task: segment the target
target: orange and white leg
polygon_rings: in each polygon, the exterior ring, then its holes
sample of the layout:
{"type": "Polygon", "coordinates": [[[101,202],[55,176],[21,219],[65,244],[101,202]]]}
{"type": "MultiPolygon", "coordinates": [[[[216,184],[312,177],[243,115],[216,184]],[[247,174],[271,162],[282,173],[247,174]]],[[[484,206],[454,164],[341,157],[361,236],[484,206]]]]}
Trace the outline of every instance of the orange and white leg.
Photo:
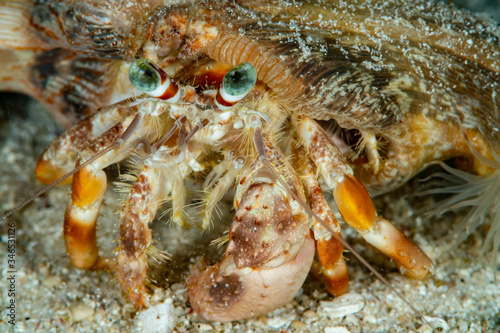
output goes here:
{"type": "MultiPolygon", "coordinates": [[[[327,289],[330,293],[337,296],[343,294],[347,290],[349,282],[348,274],[346,264],[342,255],[343,251],[343,245],[337,238],[333,237],[318,221],[313,220],[313,228],[316,244],[316,251],[319,262],[319,271],[327,289]]],[[[327,224],[341,238],[340,226],[330,209],[317,179],[315,167],[302,146],[295,142],[292,142],[292,151],[294,167],[300,174],[306,193],[311,210],[327,224]]]]}
{"type": "MultiPolygon", "coordinates": [[[[257,159],[252,164],[238,186],[234,203],[237,209],[230,228],[229,241],[224,260],[214,266],[206,267],[201,262],[193,269],[188,279],[188,292],[191,305],[205,320],[226,321],[243,319],[265,314],[288,302],[293,298],[307,276],[314,257],[314,243],[308,227],[308,218],[302,206],[290,196],[277,182],[267,168],[257,159]]],[[[268,157],[283,176],[297,188],[301,188],[300,182],[289,166],[284,164],[284,158],[278,150],[268,146],[268,157]]],[[[304,198],[304,192],[298,194],[304,198]]]]}
{"type": "MultiPolygon", "coordinates": [[[[135,143],[140,139],[147,128],[148,123],[141,125],[131,137],[120,146],[106,153],[95,161],[84,167],[73,175],[71,198],[66,210],[64,222],[64,234],[66,249],[73,264],[79,268],[96,269],[107,268],[109,261],[99,258],[96,237],[96,221],[107,185],[106,176],[103,169],[126,158],[135,147],[135,143]]],[[[119,140],[133,121],[134,117],[130,116],[98,137],[90,146],[81,152],[76,164],[78,166],[113,144],[119,140]]]]}
{"type": "Polygon", "coordinates": [[[361,183],[353,175],[353,171],[337,147],[333,144],[328,136],[320,126],[312,119],[305,117],[297,118],[295,123],[302,142],[328,186],[333,189],[334,199],[345,222],[355,228],[367,242],[374,246],[397,262],[401,269],[406,275],[417,278],[425,278],[432,269],[432,262],[418,246],[387,220],[377,215],[372,201],[368,193],[361,183]]]}

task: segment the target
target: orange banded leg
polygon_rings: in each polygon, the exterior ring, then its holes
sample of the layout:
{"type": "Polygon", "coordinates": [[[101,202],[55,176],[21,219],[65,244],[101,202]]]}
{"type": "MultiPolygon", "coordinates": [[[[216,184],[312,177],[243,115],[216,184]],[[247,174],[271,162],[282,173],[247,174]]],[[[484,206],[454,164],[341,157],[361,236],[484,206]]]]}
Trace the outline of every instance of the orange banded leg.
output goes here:
{"type": "Polygon", "coordinates": [[[428,275],[432,267],[432,262],[418,246],[388,221],[377,215],[372,201],[368,193],[361,183],[353,176],[353,172],[338,148],[334,145],[321,127],[312,119],[305,117],[297,121],[298,131],[307,150],[329,187],[333,189],[334,199],[345,222],[356,229],[366,241],[396,261],[406,275],[417,278],[423,278],[428,275]]]}
{"type": "MultiPolygon", "coordinates": [[[[71,198],[66,210],[64,222],[64,234],[66,249],[72,262],[77,268],[94,269],[105,269],[110,267],[109,259],[99,258],[96,237],[96,223],[99,211],[107,185],[104,168],[125,158],[134,147],[133,145],[140,136],[141,128],[139,128],[138,133],[133,134],[131,140],[127,141],[117,148],[108,152],[92,163],[84,167],[73,175],[71,198]]],[[[129,116],[125,121],[118,124],[107,131],[82,152],[76,164],[78,166],[86,160],[110,146],[120,138],[132,120],[129,116]]]]}
{"type": "Polygon", "coordinates": [[[96,238],[96,223],[99,210],[106,188],[106,175],[102,170],[98,171],[94,171],[91,166],[87,166],[74,175],[72,185],[72,194],[66,210],[64,221],[64,234],[66,249],[74,266],[78,268],[84,268],[89,269],[98,264],[99,259],[96,238]]]}
{"type": "MultiPolygon", "coordinates": [[[[316,251],[320,266],[319,271],[324,281],[325,286],[330,293],[337,296],[343,294],[347,290],[349,282],[348,274],[346,264],[342,255],[343,251],[343,246],[341,242],[327,232],[318,221],[314,220],[313,225],[313,230],[316,242],[316,251]]],[[[296,143],[291,145],[293,154],[296,158],[294,161],[295,169],[299,171],[308,197],[309,204],[314,213],[316,214],[336,232],[339,237],[342,237],[340,233],[340,226],[330,209],[318,182],[314,168],[311,161],[308,157],[302,146],[298,146],[296,143]]]]}

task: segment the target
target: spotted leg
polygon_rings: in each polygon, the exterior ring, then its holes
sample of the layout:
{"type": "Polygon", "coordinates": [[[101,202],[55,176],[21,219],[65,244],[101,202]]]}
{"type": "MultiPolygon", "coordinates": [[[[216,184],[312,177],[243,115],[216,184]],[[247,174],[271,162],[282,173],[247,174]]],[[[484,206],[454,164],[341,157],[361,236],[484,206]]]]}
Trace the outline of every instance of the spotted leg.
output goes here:
{"type": "MultiPolygon", "coordinates": [[[[234,203],[237,209],[230,228],[229,241],[224,260],[217,264],[206,268],[201,262],[194,268],[188,279],[189,297],[192,306],[205,320],[226,321],[243,319],[264,314],[288,302],[293,298],[307,276],[314,254],[314,242],[310,234],[307,215],[302,207],[279,185],[271,172],[257,159],[250,166],[246,174],[239,183],[234,203]]],[[[288,165],[284,164],[284,157],[277,149],[268,144],[267,154],[270,161],[276,165],[276,169],[296,188],[301,188],[299,180],[288,165]]],[[[304,192],[298,194],[304,199],[304,192]]]]}
{"type": "MultiPolygon", "coordinates": [[[[343,251],[343,244],[336,238],[331,236],[328,232],[318,221],[313,220],[313,228],[316,244],[316,251],[319,263],[318,273],[320,274],[328,291],[332,294],[337,296],[343,294],[347,290],[349,282],[348,274],[346,264],[342,255],[343,251]]],[[[303,147],[298,142],[292,142],[292,151],[294,167],[300,175],[303,183],[311,210],[326,223],[341,237],[340,230],[340,226],[330,209],[318,182],[314,166],[303,147]]]]}
{"type": "Polygon", "coordinates": [[[362,236],[368,242],[396,261],[402,270],[409,276],[417,278],[423,278],[428,275],[432,267],[432,262],[418,246],[393,225],[382,217],[377,215],[371,198],[361,183],[353,176],[353,172],[338,148],[333,144],[328,136],[320,126],[313,119],[302,117],[295,120],[297,130],[306,149],[329,187],[333,189],[334,199],[345,222],[354,227],[362,236]]]}
{"type": "Polygon", "coordinates": [[[188,170],[187,164],[183,163],[179,166],[171,154],[173,149],[163,146],[145,160],[144,165],[135,182],[124,207],[121,213],[120,244],[117,250],[117,272],[118,278],[124,290],[136,308],[142,308],[147,304],[146,276],[148,255],[152,255],[159,259],[163,259],[167,257],[151,247],[152,237],[148,226],[153,220],[157,211],[161,204],[171,193],[176,184],[182,186],[182,182],[188,170]]]}
{"type": "MultiPolygon", "coordinates": [[[[129,107],[124,103],[119,103],[110,107],[104,108],[95,114],[81,121],[66,131],[52,142],[49,147],[45,149],[38,159],[35,170],[35,174],[38,181],[44,184],[50,184],[72,170],[75,166],[76,161],[80,152],[100,135],[130,115],[134,108],[129,107]]],[[[71,177],[61,184],[70,184],[72,179],[71,177]]]]}

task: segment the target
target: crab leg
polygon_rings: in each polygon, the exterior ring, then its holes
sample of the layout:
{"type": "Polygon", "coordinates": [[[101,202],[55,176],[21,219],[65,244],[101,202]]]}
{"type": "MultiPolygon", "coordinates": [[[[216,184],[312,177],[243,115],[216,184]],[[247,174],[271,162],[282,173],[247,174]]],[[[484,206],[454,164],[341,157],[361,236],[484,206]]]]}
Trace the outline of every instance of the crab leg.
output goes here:
{"type": "MultiPolygon", "coordinates": [[[[348,274],[346,264],[342,255],[343,249],[342,243],[336,238],[331,236],[318,221],[314,220],[313,224],[313,228],[316,244],[316,250],[320,266],[319,272],[324,280],[325,286],[330,293],[337,296],[343,294],[347,290],[349,282],[348,274]]],[[[312,211],[326,223],[341,237],[340,230],[340,226],[330,209],[318,182],[314,166],[308,156],[303,147],[296,142],[291,143],[295,169],[299,172],[307,194],[309,203],[312,211]]]]}
{"type": "Polygon", "coordinates": [[[147,256],[152,252],[150,247],[152,239],[148,225],[154,218],[156,213],[162,202],[172,191],[176,184],[181,183],[188,171],[186,162],[179,165],[170,154],[173,149],[163,146],[145,161],[144,166],[137,178],[126,204],[121,212],[120,245],[117,250],[117,272],[118,278],[127,295],[137,308],[144,308],[147,298],[147,292],[145,287],[147,267],[147,256]]]}
{"type": "MultiPolygon", "coordinates": [[[[140,125],[127,141],[117,148],[108,152],[92,163],[84,167],[74,174],[72,184],[72,194],[65,213],[64,226],[64,235],[66,248],[72,262],[77,268],[107,268],[108,264],[105,260],[99,260],[96,238],[96,222],[100,206],[107,186],[106,181],[106,175],[102,169],[123,159],[135,148],[135,144],[147,128],[147,122],[140,125]]],[[[99,137],[88,147],[82,151],[76,163],[77,166],[122,138],[133,120],[131,116],[114,126],[99,137]]]]}
{"type": "Polygon", "coordinates": [[[157,197],[158,189],[155,172],[156,170],[144,165],[129,196],[128,200],[121,213],[120,244],[117,250],[117,275],[123,289],[136,308],[143,308],[146,302],[147,292],[145,285],[147,266],[147,255],[146,251],[151,244],[152,239],[148,224],[154,217],[159,206],[157,197]]]}
{"type": "Polygon", "coordinates": [[[372,201],[368,193],[363,186],[353,175],[353,171],[345,160],[340,151],[331,141],[322,128],[312,119],[305,117],[296,120],[298,132],[303,143],[324,179],[329,187],[333,189],[334,199],[345,222],[353,227],[362,235],[365,240],[396,261],[403,271],[409,276],[417,278],[423,278],[428,275],[432,267],[432,262],[418,246],[387,220],[377,215],[372,201]]]}
{"type": "MultiPolygon", "coordinates": [[[[264,314],[286,303],[293,298],[307,276],[314,254],[314,242],[311,237],[308,226],[308,218],[302,207],[281,188],[267,168],[257,159],[249,168],[247,176],[240,181],[235,199],[236,212],[230,228],[229,241],[224,260],[216,265],[205,268],[201,262],[192,271],[188,280],[189,296],[192,307],[206,320],[227,321],[243,319],[264,314]]],[[[279,165],[280,172],[299,189],[300,182],[297,177],[283,161],[281,153],[276,149],[268,146],[271,161],[279,165]]],[[[300,196],[305,197],[301,191],[300,196]]]]}
{"type": "Polygon", "coordinates": [[[129,298],[137,308],[143,308],[147,303],[148,295],[145,285],[147,273],[148,255],[152,255],[158,260],[166,259],[165,255],[154,249],[151,245],[152,240],[149,225],[153,220],[158,209],[168,196],[172,196],[172,221],[182,226],[188,225],[182,214],[184,185],[183,181],[187,174],[197,166],[196,158],[202,151],[198,149],[190,150],[190,141],[200,129],[204,127],[207,122],[203,121],[186,135],[184,129],[179,130],[185,121],[185,119],[176,121],[162,139],[151,147],[151,155],[146,158],[143,169],[138,176],[127,201],[121,213],[120,244],[117,250],[117,275],[122,286],[129,298]],[[173,139],[178,135],[176,145],[173,139]]]}
{"type": "MultiPolygon", "coordinates": [[[[100,135],[107,130],[130,115],[133,108],[128,107],[125,103],[119,103],[101,110],[95,114],[83,120],[57,137],[49,147],[45,149],[38,159],[35,171],[35,174],[38,181],[44,184],[50,184],[72,170],[78,157],[79,152],[100,135]]],[[[61,184],[66,184],[71,183],[71,177],[61,184]]]]}

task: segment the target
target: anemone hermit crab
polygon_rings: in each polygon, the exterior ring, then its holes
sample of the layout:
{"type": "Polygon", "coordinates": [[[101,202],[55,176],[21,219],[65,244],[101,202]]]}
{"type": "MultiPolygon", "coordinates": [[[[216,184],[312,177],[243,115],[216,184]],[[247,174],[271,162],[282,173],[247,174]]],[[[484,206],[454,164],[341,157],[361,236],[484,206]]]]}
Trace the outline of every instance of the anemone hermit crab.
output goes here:
{"type": "MultiPolygon", "coordinates": [[[[433,263],[410,238],[377,213],[368,193],[387,192],[402,185],[431,162],[454,159],[455,167],[487,180],[480,183],[485,193],[497,193],[499,134],[500,31],[493,24],[439,3],[424,1],[203,1],[5,1],[0,1],[0,44],[4,70],[0,75],[1,89],[23,92],[39,99],[63,126],[74,125],[54,141],[39,158],[35,172],[39,182],[51,184],[76,168],[63,182],[72,184],[72,191],[64,218],[64,238],[69,257],[75,268],[113,270],[131,303],[138,309],[151,305],[145,285],[152,238],[149,226],[164,201],[171,200],[171,220],[178,225],[210,228],[214,209],[225,194],[234,190],[234,213],[224,260],[210,267],[199,261],[188,278],[190,304],[204,319],[216,321],[236,320],[262,315],[290,301],[299,290],[315,259],[327,290],[335,296],[344,293],[349,285],[342,243],[326,229],[340,235],[340,227],[323,194],[331,191],[342,220],[357,230],[366,241],[395,261],[406,275],[421,279],[430,273],[433,263]],[[99,210],[108,184],[104,168],[133,156],[138,156],[140,166],[120,215],[120,237],[115,258],[99,257],[96,238],[99,210]],[[191,213],[185,212],[194,196],[198,205],[191,213]]],[[[474,227],[481,223],[490,206],[475,204],[469,223],[474,227]]],[[[498,248],[498,223],[494,223],[488,242],[498,248]]],[[[454,200],[450,205],[469,198],[466,193],[454,200]]]]}

